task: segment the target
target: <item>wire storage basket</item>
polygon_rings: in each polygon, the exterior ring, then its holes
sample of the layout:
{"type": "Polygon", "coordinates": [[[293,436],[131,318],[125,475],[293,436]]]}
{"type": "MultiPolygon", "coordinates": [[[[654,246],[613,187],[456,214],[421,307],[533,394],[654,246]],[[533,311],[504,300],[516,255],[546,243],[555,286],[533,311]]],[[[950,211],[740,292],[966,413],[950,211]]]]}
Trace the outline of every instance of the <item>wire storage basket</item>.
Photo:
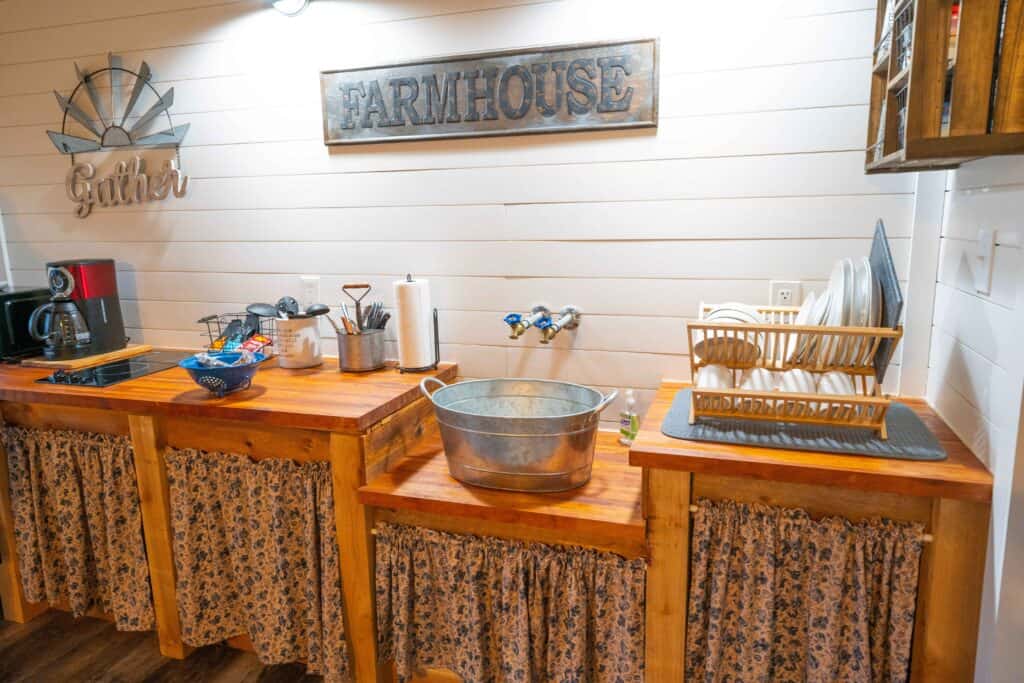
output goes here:
{"type": "Polygon", "coordinates": [[[703,318],[715,306],[701,305],[701,320],[687,324],[691,372],[695,381],[691,394],[691,423],[702,417],[781,421],[873,429],[886,439],[885,416],[891,401],[882,394],[876,374],[875,360],[884,339],[895,345],[902,336],[902,328],[795,325],[798,308],[766,306],[756,307],[765,323],[709,322],[703,318]],[[695,386],[700,369],[709,365],[721,365],[731,370],[735,386],[742,372],[756,368],[783,372],[794,368],[816,373],[839,371],[851,376],[856,391],[854,395],[789,393],[780,391],[754,391],[739,389],[706,389],[695,386]]]}
{"type": "Polygon", "coordinates": [[[895,63],[897,72],[901,72],[909,68],[912,56],[914,24],[914,2],[907,2],[895,16],[892,34],[892,49],[895,54],[895,63]]]}
{"type": "Polygon", "coordinates": [[[199,319],[196,323],[205,325],[204,340],[203,348],[209,351],[234,350],[226,347],[216,348],[215,343],[227,334],[228,340],[226,346],[241,344],[249,334],[249,329],[270,339],[270,343],[261,349],[260,353],[268,358],[276,354],[275,348],[277,344],[278,335],[275,318],[254,316],[245,312],[214,314],[199,319]],[[238,342],[231,342],[232,338],[238,342]]]}

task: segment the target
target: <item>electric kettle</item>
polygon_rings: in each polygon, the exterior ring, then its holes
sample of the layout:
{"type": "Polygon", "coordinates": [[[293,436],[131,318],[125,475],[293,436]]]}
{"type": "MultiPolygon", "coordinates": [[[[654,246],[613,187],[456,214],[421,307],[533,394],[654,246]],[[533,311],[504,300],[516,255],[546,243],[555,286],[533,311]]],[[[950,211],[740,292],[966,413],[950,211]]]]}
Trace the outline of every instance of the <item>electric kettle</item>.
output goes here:
{"type": "Polygon", "coordinates": [[[37,307],[32,313],[28,322],[29,332],[33,338],[46,344],[45,352],[46,358],[68,358],[83,355],[83,351],[89,348],[92,338],[89,327],[74,301],[64,300],[50,302],[37,307]]]}

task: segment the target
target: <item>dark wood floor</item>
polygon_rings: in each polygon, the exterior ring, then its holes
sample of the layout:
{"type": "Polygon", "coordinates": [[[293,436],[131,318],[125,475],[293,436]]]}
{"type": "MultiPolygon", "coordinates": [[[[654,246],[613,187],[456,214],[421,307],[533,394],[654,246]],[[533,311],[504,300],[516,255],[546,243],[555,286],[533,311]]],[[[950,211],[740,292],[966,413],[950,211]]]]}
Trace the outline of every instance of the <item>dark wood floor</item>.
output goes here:
{"type": "Polygon", "coordinates": [[[253,654],[218,645],[198,649],[182,662],[160,656],[155,634],[118,632],[111,623],[91,618],[75,619],[65,612],[51,610],[25,625],[0,621],[0,681],[30,681],[34,683],[83,682],[127,683],[192,681],[206,683],[230,683],[255,682],[280,683],[298,681],[309,683],[322,681],[320,677],[305,675],[302,665],[262,666],[253,654]]]}

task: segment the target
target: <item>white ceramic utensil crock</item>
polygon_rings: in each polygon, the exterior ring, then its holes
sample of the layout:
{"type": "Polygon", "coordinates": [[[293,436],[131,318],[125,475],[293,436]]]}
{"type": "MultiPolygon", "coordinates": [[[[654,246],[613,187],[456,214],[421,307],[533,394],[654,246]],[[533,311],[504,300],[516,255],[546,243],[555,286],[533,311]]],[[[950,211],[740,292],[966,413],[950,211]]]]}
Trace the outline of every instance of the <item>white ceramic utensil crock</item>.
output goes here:
{"type": "Polygon", "coordinates": [[[280,319],[276,320],[277,339],[275,343],[278,353],[279,366],[283,368],[296,369],[314,367],[322,364],[321,343],[318,324],[319,317],[280,319]]]}

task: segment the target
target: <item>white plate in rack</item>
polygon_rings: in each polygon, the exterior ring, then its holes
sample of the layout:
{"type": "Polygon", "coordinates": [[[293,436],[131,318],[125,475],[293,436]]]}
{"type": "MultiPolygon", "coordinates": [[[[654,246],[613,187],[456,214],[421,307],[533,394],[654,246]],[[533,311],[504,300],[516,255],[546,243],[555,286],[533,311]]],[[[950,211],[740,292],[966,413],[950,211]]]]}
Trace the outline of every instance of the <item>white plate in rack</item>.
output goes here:
{"type": "MultiPolygon", "coordinates": [[[[814,292],[811,292],[805,299],[797,315],[794,320],[793,324],[799,326],[821,324],[817,321],[820,314],[818,310],[818,300],[814,292]]],[[[785,355],[788,363],[795,363],[806,345],[808,340],[805,335],[794,335],[790,337],[785,355]]]]}
{"type": "Polygon", "coordinates": [[[866,327],[871,326],[872,288],[873,278],[869,259],[865,257],[859,260],[855,265],[856,296],[853,324],[859,327],[866,327]]]}
{"type": "Polygon", "coordinates": [[[839,325],[850,326],[852,323],[856,301],[856,284],[855,280],[856,272],[852,259],[848,258],[842,259],[843,277],[843,299],[842,321],[839,325]]]}
{"type": "MultiPolygon", "coordinates": [[[[832,288],[828,287],[822,294],[818,296],[812,308],[807,325],[820,326],[826,325],[833,305],[834,294],[832,288]]],[[[817,338],[812,336],[804,339],[797,347],[795,357],[791,355],[788,362],[795,363],[805,362],[813,356],[817,338]]]]}
{"type": "MultiPolygon", "coordinates": [[[[724,355],[742,359],[745,364],[753,362],[761,356],[763,339],[761,335],[757,335],[755,344],[750,342],[731,331],[726,331],[722,337],[710,333],[695,344],[693,350],[695,355],[701,358],[720,358],[724,355]]],[[[761,324],[765,319],[755,307],[735,302],[730,302],[715,306],[703,317],[703,322],[735,324],[761,324]]]]}
{"type": "Polygon", "coordinates": [[[836,263],[830,276],[829,291],[829,307],[824,324],[830,326],[842,326],[846,307],[846,282],[847,278],[845,260],[836,263]]]}

